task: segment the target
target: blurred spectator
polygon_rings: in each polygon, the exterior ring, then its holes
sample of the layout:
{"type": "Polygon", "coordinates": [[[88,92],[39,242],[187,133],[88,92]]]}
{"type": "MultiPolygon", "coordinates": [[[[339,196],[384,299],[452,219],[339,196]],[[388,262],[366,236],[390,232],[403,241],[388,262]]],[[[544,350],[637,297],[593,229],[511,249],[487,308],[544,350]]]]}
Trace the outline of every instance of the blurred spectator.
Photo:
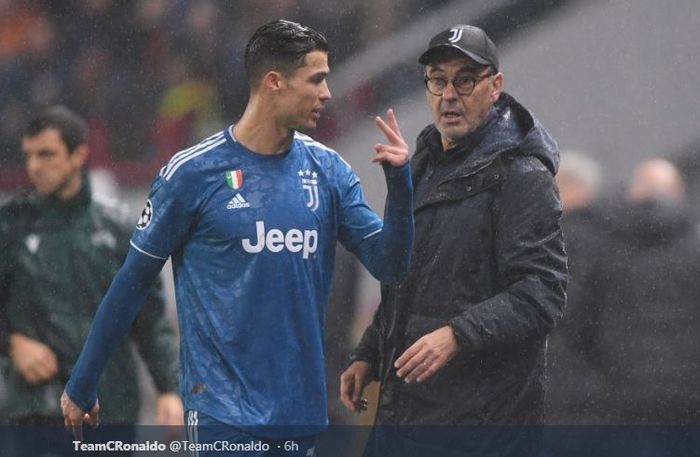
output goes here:
{"type": "MultiPolygon", "coordinates": [[[[31,446],[20,455],[55,455],[63,445],[70,447],[70,442],[61,428],[63,421],[58,402],[59,395],[72,370],[88,331],[100,297],[109,285],[111,278],[124,259],[131,229],[119,207],[94,195],[83,166],[89,153],[85,143],[86,129],[82,120],[64,107],[47,109],[24,129],[22,144],[28,174],[33,185],[32,192],[19,194],[0,208],[0,247],[4,256],[0,260],[0,354],[8,356],[11,362],[6,379],[8,395],[5,414],[13,425],[55,426],[43,429],[42,440],[22,440],[22,446],[31,446]]],[[[163,313],[163,300],[157,292],[152,292],[130,337],[148,365],[159,392],[158,407],[159,420],[169,424],[181,424],[184,416],[178,394],[178,374],[173,331],[163,313]]],[[[134,354],[128,340],[120,343],[100,387],[106,402],[113,402],[103,419],[108,424],[133,424],[137,422],[140,405],[134,354]]]]}
{"type": "Polygon", "coordinates": [[[556,179],[559,188],[564,213],[572,214],[590,207],[597,200],[602,184],[602,172],[599,164],[586,153],[568,150],[562,152],[560,166],[556,179]]]}
{"type": "Polygon", "coordinates": [[[641,164],[635,172],[634,178],[628,188],[627,195],[628,200],[633,206],[661,204],[680,205],[685,199],[685,188],[682,177],[674,165],[667,161],[659,159],[652,159],[641,164]]]}
{"type": "Polygon", "coordinates": [[[597,251],[595,246],[599,237],[601,220],[594,206],[600,192],[602,181],[602,172],[598,163],[587,154],[575,151],[563,151],[556,179],[562,200],[563,212],[561,223],[565,239],[569,270],[569,284],[567,290],[567,305],[563,318],[549,337],[548,346],[546,401],[546,422],[550,424],[565,425],[590,423],[596,420],[591,417],[590,406],[593,391],[601,383],[596,373],[589,365],[586,356],[586,350],[581,334],[588,319],[583,298],[590,292],[585,288],[597,251]]]}
{"type": "Polygon", "coordinates": [[[156,145],[159,151],[176,151],[182,148],[183,144],[188,143],[194,138],[206,136],[211,132],[216,130],[222,121],[219,113],[219,106],[218,93],[213,81],[205,77],[197,77],[189,64],[185,59],[176,58],[168,62],[167,87],[159,104],[159,110],[156,122],[158,134],[156,145]]]}
{"type": "MultiPolygon", "coordinates": [[[[20,172],[15,131],[28,121],[28,114],[51,104],[69,103],[86,116],[89,125],[93,164],[110,166],[115,162],[136,161],[155,168],[142,175],[148,176],[171,154],[200,137],[220,128],[222,118],[239,118],[248,96],[245,75],[242,71],[240,51],[253,30],[263,23],[281,17],[302,22],[325,32],[333,50],[333,64],[375,42],[408,22],[426,5],[416,0],[388,0],[350,3],[334,0],[319,3],[311,0],[264,0],[256,2],[223,2],[211,0],[174,1],[164,0],[68,0],[61,2],[46,0],[0,0],[0,119],[0,162],[3,166],[12,165],[20,172]],[[361,27],[367,17],[380,18],[382,26],[369,29],[361,27]]],[[[318,134],[327,139],[338,132],[339,123],[329,110],[318,134]]],[[[447,0],[433,0],[434,5],[447,0]]]]}
{"type": "Polygon", "coordinates": [[[700,377],[700,340],[696,335],[700,317],[698,299],[700,293],[700,235],[686,208],[683,181],[677,169],[668,161],[656,159],[644,162],[637,169],[627,190],[625,204],[612,207],[606,222],[608,234],[604,247],[598,251],[598,261],[587,285],[584,308],[589,326],[586,339],[590,361],[603,377],[605,388],[593,404],[603,424],[700,424],[700,392],[697,388],[697,381],[700,377]]]}
{"type": "Polygon", "coordinates": [[[31,33],[31,27],[35,20],[39,9],[35,1],[0,0],[0,61],[19,55],[25,50],[31,33]]]}

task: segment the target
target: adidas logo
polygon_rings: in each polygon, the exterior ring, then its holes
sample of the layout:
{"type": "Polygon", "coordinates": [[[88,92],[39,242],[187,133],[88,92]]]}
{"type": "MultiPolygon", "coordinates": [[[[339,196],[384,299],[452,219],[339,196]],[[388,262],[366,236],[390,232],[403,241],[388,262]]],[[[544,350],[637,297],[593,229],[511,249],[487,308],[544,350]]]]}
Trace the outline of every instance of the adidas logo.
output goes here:
{"type": "Polygon", "coordinates": [[[247,202],[240,193],[237,193],[229,202],[227,206],[227,209],[235,209],[246,208],[250,207],[250,203],[247,202]]]}

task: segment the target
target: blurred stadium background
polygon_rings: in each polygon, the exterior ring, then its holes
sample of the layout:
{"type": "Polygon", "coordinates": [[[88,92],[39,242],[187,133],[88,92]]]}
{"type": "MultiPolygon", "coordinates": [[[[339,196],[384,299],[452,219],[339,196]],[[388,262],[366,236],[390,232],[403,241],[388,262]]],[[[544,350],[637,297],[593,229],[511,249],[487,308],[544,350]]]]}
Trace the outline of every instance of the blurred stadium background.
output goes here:
{"type": "MultiPolygon", "coordinates": [[[[499,47],[506,89],[531,109],[563,147],[587,151],[603,165],[610,185],[629,175],[637,162],[652,156],[666,157],[679,164],[691,187],[691,198],[698,203],[700,162],[700,120],[697,103],[700,92],[700,2],[694,0],[657,1],[653,0],[264,0],[253,1],[171,0],[0,0],[0,193],[9,193],[27,184],[19,148],[20,134],[29,117],[43,106],[62,102],[87,117],[90,126],[91,166],[96,186],[132,205],[135,222],[153,176],[173,153],[237,120],[248,97],[241,55],[249,35],[260,25],[277,17],[299,21],[327,33],[332,49],[331,108],[326,111],[315,137],[336,149],[356,168],[372,206],[382,212],[385,189],[380,170],[369,162],[373,144],[382,139],[372,122],[373,116],[394,107],[409,145],[423,126],[430,122],[417,58],[433,34],[456,23],[471,23],[485,28],[499,47]]],[[[378,302],[378,285],[345,253],[339,250],[337,276],[329,317],[329,398],[337,398],[337,381],[347,351],[378,302]]],[[[356,421],[333,403],[330,414],[336,423],[356,421]]],[[[144,421],[150,413],[148,405],[144,406],[144,421]]]]}

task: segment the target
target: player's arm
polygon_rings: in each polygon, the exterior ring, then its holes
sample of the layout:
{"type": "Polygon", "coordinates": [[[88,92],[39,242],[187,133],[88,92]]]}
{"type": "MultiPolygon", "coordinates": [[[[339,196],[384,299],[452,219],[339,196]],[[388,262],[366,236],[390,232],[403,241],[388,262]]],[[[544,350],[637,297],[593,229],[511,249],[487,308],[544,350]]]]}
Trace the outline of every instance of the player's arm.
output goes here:
{"type": "Polygon", "coordinates": [[[99,378],[111,354],[119,342],[129,331],[163,265],[172,252],[183,243],[193,224],[198,210],[200,191],[199,182],[196,178],[197,168],[182,162],[171,169],[167,165],[155,179],[145,206],[130,242],[131,246],[124,263],[118,272],[99,306],[89,334],[80,356],[73,370],[61,402],[66,425],[72,428],[75,434],[79,433],[82,421],[89,419],[90,424],[96,422],[97,413],[86,417],[83,412],[92,411],[96,401],[96,391],[99,378]]]}
{"type": "MultiPolygon", "coordinates": [[[[131,248],[124,263],[118,272],[100,304],[84,347],[67,383],[62,404],[65,425],[73,430],[76,438],[82,437],[80,429],[83,421],[87,419],[86,412],[93,412],[97,401],[96,391],[99,379],[109,358],[123,337],[127,334],[151,287],[163,266],[165,260],[149,256],[131,248]]],[[[89,420],[93,426],[97,424],[97,413],[89,420]]]]}
{"type": "Polygon", "coordinates": [[[134,323],[131,335],[154,381],[158,394],[156,422],[160,425],[182,425],[184,414],[181,401],[178,393],[179,383],[179,371],[176,339],[172,325],[165,313],[165,303],[162,291],[162,285],[160,281],[156,281],[134,323]]]}
{"type": "Polygon", "coordinates": [[[375,145],[376,155],[372,161],[382,164],[387,184],[387,199],[383,224],[366,203],[358,180],[351,172],[348,186],[343,197],[343,214],[340,240],[343,245],[356,254],[363,264],[374,277],[385,283],[397,282],[407,273],[411,255],[414,235],[414,226],[412,206],[413,187],[410,171],[408,147],[403,139],[394,112],[390,109],[387,113],[388,123],[379,117],[375,118],[377,125],[387,138],[388,143],[375,145]],[[375,227],[365,234],[358,227],[375,227]]]}

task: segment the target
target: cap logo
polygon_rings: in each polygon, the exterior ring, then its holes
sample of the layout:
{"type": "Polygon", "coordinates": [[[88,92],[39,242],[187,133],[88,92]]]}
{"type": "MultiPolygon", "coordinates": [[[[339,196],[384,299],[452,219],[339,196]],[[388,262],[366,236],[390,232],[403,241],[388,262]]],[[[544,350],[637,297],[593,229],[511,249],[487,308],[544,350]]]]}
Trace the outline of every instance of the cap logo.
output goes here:
{"type": "Polygon", "coordinates": [[[447,39],[451,43],[455,43],[459,41],[462,38],[463,30],[462,28],[454,28],[450,29],[451,34],[453,35],[447,39]]]}

